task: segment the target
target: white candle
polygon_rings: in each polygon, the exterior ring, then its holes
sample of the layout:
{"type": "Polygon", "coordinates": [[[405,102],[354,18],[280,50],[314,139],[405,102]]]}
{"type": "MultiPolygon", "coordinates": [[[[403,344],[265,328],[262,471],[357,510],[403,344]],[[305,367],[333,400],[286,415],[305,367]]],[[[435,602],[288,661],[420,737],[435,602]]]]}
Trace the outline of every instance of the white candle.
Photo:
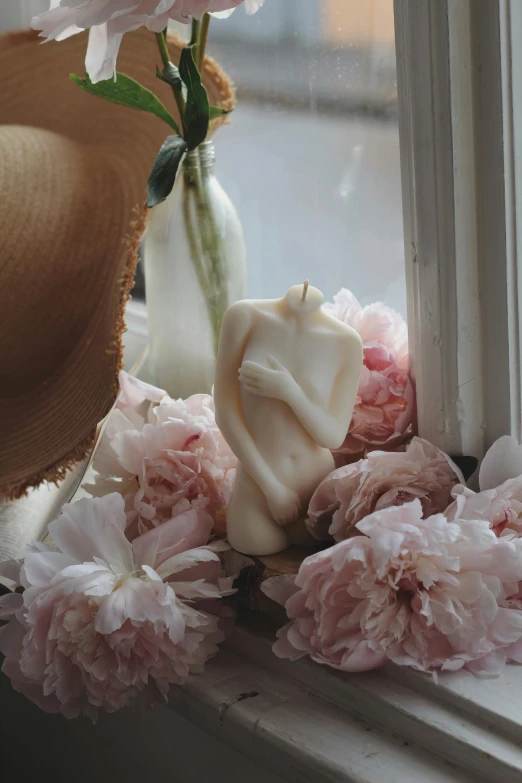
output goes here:
{"type": "Polygon", "coordinates": [[[240,463],[227,514],[227,530],[230,544],[240,552],[253,555],[273,554],[302,539],[304,532],[303,516],[316,486],[335,468],[330,449],[341,447],[349,426],[355,402],[362,363],[362,342],[357,332],[322,310],[323,294],[306,283],[292,287],[281,300],[241,300],[230,307],[224,318],[216,368],[215,395],[217,423],[240,463]]]}

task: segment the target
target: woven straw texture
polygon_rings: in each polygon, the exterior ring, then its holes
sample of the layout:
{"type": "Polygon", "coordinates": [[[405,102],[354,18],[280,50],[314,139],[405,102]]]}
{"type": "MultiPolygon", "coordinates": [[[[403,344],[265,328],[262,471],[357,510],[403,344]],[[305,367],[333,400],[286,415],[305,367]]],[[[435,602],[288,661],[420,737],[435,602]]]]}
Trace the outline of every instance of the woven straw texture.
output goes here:
{"type": "MultiPolygon", "coordinates": [[[[133,280],[139,244],[146,225],[144,202],[146,181],[155,157],[169,130],[158,118],[91,97],[68,80],[69,72],[83,74],[87,35],[79,35],[60,43],[40,44],[35,33],[25,32],[0,37],[0,343],[0,495],[14,498],[45,480],[58,481],[72,464],[88,455],[97,425],[113,404],[117,391],[117,374],[122,364],[121,335],[124,329],[124,309],[133,280]]],[[[156,92],[175,117],[176,113],[170,88],[153,76],[158,57],[153,34],[140,30],[125,36],[117,68],[156,92]]],[[[232,110],[235,96],[229,79],[209,57],[202,68],[211,103],[232,110]]],[[[178,62],[182,42],[169,38],[172,61],[178,62]]],[[[224,121],[214,121],[211,133],[224,121]]]]}

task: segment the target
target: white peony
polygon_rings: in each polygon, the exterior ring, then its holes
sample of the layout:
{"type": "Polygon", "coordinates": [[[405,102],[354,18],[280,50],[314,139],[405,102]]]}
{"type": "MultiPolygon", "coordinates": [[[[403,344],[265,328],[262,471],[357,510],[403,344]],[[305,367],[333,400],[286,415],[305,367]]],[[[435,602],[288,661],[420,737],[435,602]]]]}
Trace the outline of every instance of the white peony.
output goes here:
{"type": "MultiPolygon", "coordinates": [[[[47,40],[62,40],[86,29],[90,30],[88,49],[86,59],[86,69],[93,83],[113,77],[116,71],[116,61],[123,34],[144,26],[153,32],[160,32],[167,27],[169,20],[187,23],[193,19],[200,19],[206,13],[230,11],[239,6],[244,0],[51,0],[49,10],[33,18],[31,27],[41,31],[41,36],[47,40]]],[[[247,14],[255,13],[265,0],[245,0],[247,14]]]]}

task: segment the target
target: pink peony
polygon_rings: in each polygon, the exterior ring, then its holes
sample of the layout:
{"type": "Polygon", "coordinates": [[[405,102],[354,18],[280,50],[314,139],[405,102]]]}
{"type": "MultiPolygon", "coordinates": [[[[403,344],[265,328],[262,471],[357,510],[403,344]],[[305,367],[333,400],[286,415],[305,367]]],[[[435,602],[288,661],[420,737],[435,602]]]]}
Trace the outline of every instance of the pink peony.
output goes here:
{"type": "MultiPolygon", "coordinates": [[[[445,510],[445,516],[450,520],[485,520],[494,534],[505,540],[522,539],[522,457],[522,449],[515,438],[506,435],[498,439],[487,452],[480,467],[479,480],[480,492],[475,492],[464,486],[456,486],[451,493],[455,501],[445,510]]],[[[502,605],[522,611],[522,582],[520,582],[504,600],[502,605]]],[[[506,649],[506,659],[522,664],[522,640],[506,649]]]]}
{"type": "Polygon", "coordinates": [[[295,659],[308,654],[313,660],[347,672],[374,669],[388,660],[423,671],[468,668],[477,673],[498,674],[522,638],[522,611],[506,606],[507,600],[515,591],[522,575],[522,540],[497,538],[485,522],[449,522],[441,514],[423,520],[420,500],[408,504],[378,511],[358,523],[357,528],[365,535],[353,537],[307,559],[302,563],[293,588],[285,578],[275,578],[264,583],[263,588],[269,597],[285,604],[290,622],[279,631],[274,651],[279,657],[295,659]]]}
{"type": "MultiPolygon", "coordinates": [[[[24,589],[23,594],[12,593],[0,599],[0,617],[10,620],[0,631],[0,651],[6,656],[2,671],[11,679],[13,687],[48,712],[60,712],[69,718],[84,714],[95,720],[99,707],[111,712],[128,704],[138,693],[147,705],[166,694],[170,683],[182,684],[191,672],[201,672],[207,659],[217,651],[216,644],[224,638],[217,617],[208,610],[220,598],[233,592],[230,579],[223,578],[217,552],[223,545],[207,545],[210,528],[202,526],[197,514],[191,510],[130,543],[124,535],[126,523],[123,499],[113,493],[101,499],[85,499],[64,507],[62,515],[48,527],[58,552],[40,543],[29,548],[19,570],[18,582],[24,589]]],[[[13,579],[13,562],[2,568],[3,574],[13,579]]]]}
{"type": "MultiPolygon", "coordinates": [[[[31,25],[34,29],[42,31],[40,35],[48,40],[63,40],[86,29],[90,29],[89,42],[86,60],[87,71],[93,83],[114,77],[116,70],[116,62],[123,34],[144,26],[153,32],[161,32],[166,28],[170,20],[186,23],[190,22],[192,18],[199,19],[207,12],[221,12],[238,7],[244,0],[130,0],[122,4],[120,0],[50,0],[49,10],[33,18],[31,25]]],[[[254,13],[263,5],[263,0],[245,0],[247,13],[254,13]]]]}
{"type": "Polygon", "coordinates": [[[495,489],[486,490],[476,493],[464,486],[456,486],[451,493],[455,501],[445,510],[445,516],[451,521],[456,519],[467,520],[486,520],[495,534],[499,536],[505,532],[510,533],[522,534],[522,475],[518,478],[509,480],[495,489]]]}
{"type": "Polygon", "coordinates": [[[94,457],[93,465],[96,475],[94,483],[85,487],[92,495],[102,496],[112,491],[119,491],[125,498],[128,524],[133,525],[134,535],[163,523],[179,512],[192,507],[205,516],[209,513],[213,516],[226,506],[235,475],[236,460],[216,425],[213,398],[207,395],[195,395],[186,400],[175,401],[156,389],[142,384],[122,373],[121,380],[122,390],[116,408],[110,415],[94,457]]]}
{"type": "Polygon", "coordinates": [[[497,440],[487,452],[480,467],[479,478],[480,491],[476,493],[464,486],[456,486],[452,492],[453,502],[444,513],[449,520],[459,519],[464,520],[486,520],[496,535],[515,533],[517,535],[522,535],[522,472],[522,449],[514,438],[506,435],[497,440]]]}
{"type": "Polygon", "coordinates": [[[450,502],[452,488],[464,479],[460,470],[447,455],[425,440],[415,437],[404,452],[371,452],[368,457],[354,464],[338,468],[322,482],[314,494],[310,503],[307,525],[314,536],[321,539],[328,539],[330,535],[337,541],[343,540],[358,532],[355,526],[367,515],[385,508],[402,505],[416,498],[420,498],[424,517],[444,511],[450,502]]]}
{"type": "Polygon", "coordinates": [[[334,304],[325,304],[324,309],[338,319],[354,328],[360,334],[364,348],[363,366],[360,379],[357,399],[352,419],[345,443],[335,454],[338,462],[344,463],[349,455],[363,453],[369,446],[392,447],[404,441],[412,422],[414,410],[414,392],[408,368],[408,347],[407,328],[403,318],[398,313],[380,302],[362,308],[350,291],[343,289],[334,298],[334,304]]]}

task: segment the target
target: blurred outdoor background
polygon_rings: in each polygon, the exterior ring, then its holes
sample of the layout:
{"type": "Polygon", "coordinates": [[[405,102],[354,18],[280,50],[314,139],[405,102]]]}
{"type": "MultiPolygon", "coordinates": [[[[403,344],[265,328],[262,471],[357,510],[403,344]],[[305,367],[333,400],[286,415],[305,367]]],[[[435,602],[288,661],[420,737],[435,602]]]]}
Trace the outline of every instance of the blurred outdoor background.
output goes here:
{"type": "MultiPolygon", "coordinates": [[[[308,278],[330,298],[342,286],[351,288],[364,304],[380,298],[406,315],[402,227],[393,10],[393,0],[268,0],[255,16],[248,16],[242,6],[227,20],[212,19],[208,52],[221,63],[236,83],[238,103],[228,125],[216,134],[217,176],[238,210],[245,232],[248,250],[249,297],[275,297],[283,295],[289,286],[308,278]]],[[[0,27],[5,30],[49,7],[49,0],[1,0],[0,27]]],[[[143,296],[143,281],[139,281],[134,293],[143,296]]],[[[180,25],[176,27],[187,35],[188,26],[180,25]]]]}
{"type": "Polygon", "coordinates": [[[211,20],[209,51],[233,78],[237,89],[238,105],[227,126],[215,135],[217,176],[239,212],[245,232],[248,250],[249,297],[281,297],[290,286],[307,278],[330,298],[342,286],[351,288],[364,304],[380,298],[406,315],[393,10],[393,0],[268,0],[257,14],[249,17],[242,6],[227,20],[211,20]]]}

